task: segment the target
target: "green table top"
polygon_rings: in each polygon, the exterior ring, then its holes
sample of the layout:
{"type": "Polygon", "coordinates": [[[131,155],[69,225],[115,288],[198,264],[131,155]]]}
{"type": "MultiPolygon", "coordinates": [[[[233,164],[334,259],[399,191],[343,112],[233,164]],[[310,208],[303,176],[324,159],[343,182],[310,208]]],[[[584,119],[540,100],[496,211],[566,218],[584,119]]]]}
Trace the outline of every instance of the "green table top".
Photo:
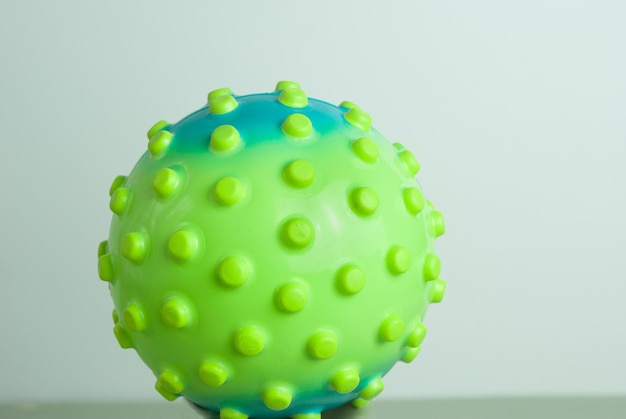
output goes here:
{"type": "MultiPolygon", "coordinates": [[[[570,398],[545,398],[500,398],[478,399],[400,400],[385,400],[375,401],[363,409],[356,409],[345,407],[323,414],[322,419],[519,419],[626,419],[626,397],[570,398]]],[[[0,418],[5,419],[62,419],[142,419],[202,419],[201,415],[188,404],[183,401],[172,403],[104,403],[82,404],[75,403],[52,404],[30,404],[0,405],[0,418]]]]}

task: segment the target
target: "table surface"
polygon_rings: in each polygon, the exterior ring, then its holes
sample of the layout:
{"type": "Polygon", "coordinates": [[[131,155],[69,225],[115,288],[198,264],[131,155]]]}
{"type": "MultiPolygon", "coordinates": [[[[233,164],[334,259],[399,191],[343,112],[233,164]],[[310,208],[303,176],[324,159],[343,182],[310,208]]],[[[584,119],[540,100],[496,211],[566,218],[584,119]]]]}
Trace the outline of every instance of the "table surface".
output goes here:
{"type": "MultiPolygon", "coordinates": [[[[509,419],[626,419],[626,397],[518,398],[450,399],[422,400],[378,400],[361,409],[357,409],[347,406],[323,414],[321,419],[509,419]]],[[[202,419],[201,415],[188,404],[180,400],[174,403],[105,403],[83,404],[74,403],[52,404],[30,404],[0,405],[0,418],[5,419],[80,419],[129,419],[133,418],[160,419],[202,419]]]]}

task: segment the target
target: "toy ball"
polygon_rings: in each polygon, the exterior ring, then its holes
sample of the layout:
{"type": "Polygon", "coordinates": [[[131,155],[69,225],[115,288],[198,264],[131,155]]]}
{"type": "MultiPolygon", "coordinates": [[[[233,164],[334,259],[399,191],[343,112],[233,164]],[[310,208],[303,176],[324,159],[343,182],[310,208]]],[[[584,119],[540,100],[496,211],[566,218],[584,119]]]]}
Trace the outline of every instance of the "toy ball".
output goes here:
{"type": "Polygon", "coordinates": [[[434,251],[434,240],[445,232],[443,217],[425,197],[415,177],[420,167],[414,155],[399,143],[392,144],[371,126],[371,117],[357,105],[346,101],[337,106],[307,97],[297,83],[281,81],[272,93],[236,96],[226,87],[208,93],[208,104],[174,124],[159,120],[148,132],[147,150],[128,176],[116,176],[110,189],[110,209],[113,215],[108,239],[99,244],[98,277],[108,283],[113,302],[114,335],[122,348],[134,348],[156,377],[155,389],[168,401],[182,396],[208,413],[224,419],[271,418],[320,419],[322,411],[348,403],[361,407],[384,390],[382,378],[397,361],[411,362],[418,353],[427,330],[423,322],[427,306],[442,300],[446,284],[440,277],[440,260],[434,251]]]}

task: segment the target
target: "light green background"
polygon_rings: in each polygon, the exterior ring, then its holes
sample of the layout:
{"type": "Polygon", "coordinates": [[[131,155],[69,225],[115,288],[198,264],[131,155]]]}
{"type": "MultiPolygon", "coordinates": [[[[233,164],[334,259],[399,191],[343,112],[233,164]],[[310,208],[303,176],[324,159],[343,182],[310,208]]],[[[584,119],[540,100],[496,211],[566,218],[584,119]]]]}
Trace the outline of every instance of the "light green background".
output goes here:
{"type": "Polygon", "coordinates": [[[127,173],[146,146],[145,131],[159,118],[175,121],[204,104],[207,91],[229,85],[238,95],[271,90],[279,79],[296,79],[309,95],[335,103],[348,98],[371,112],[376,129],[413,150],[423,166],[419,178],[426,192],[446,215],[448,232],[438,243],[448,290],[443,304],[431,307],[427,320],[430,332],[415,364],[398,366],[387,377],[384,398],[549,394],[626,394],[626,256],[626,127],[626,25],[626,3],[619,1],[329,1],[34,1],[0,0],[0,402],[157,400],[152,375],[133,352],[120,350],[111,332],[111,304],[106,285],[96,278],[96,245],[109,231],[108,188],[114,175],[127,173]]]}

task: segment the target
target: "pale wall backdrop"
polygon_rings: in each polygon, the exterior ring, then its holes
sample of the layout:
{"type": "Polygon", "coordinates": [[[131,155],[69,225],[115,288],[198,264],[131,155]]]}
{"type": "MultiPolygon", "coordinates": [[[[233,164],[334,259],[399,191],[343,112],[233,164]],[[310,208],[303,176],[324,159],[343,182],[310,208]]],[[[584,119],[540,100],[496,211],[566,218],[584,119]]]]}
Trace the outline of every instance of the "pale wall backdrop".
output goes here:
{"type": "Polygon", "coordinates": [[[121,351],[111,332],[111,297],[96,273],[96,246],[109,232],[108,188],[115,175],[128,173],[146,146],[145,131],[158,119],[175,121],[204,104],[207,91],[228,85],[238,94],[271,91],[280,79],[298,80],[310,96],[337,103],[346,98],[358,103],[373,116],[374,126],[393,141],[401,141],[414,151],[423,166],[418,179],[447,218],[448,233],[437,243],[449,289],[443,304],[431,307],[426,321],[430,332],[417,362],[399,365],[387,377],[384,398],[507,395],[626,394],[626,41],[626,2],[597,0],[455,1],[162,1],[0,0],[0,402],[83,400],[160,399],[153,389],[154,378],[133,351],[121,351]]]}

